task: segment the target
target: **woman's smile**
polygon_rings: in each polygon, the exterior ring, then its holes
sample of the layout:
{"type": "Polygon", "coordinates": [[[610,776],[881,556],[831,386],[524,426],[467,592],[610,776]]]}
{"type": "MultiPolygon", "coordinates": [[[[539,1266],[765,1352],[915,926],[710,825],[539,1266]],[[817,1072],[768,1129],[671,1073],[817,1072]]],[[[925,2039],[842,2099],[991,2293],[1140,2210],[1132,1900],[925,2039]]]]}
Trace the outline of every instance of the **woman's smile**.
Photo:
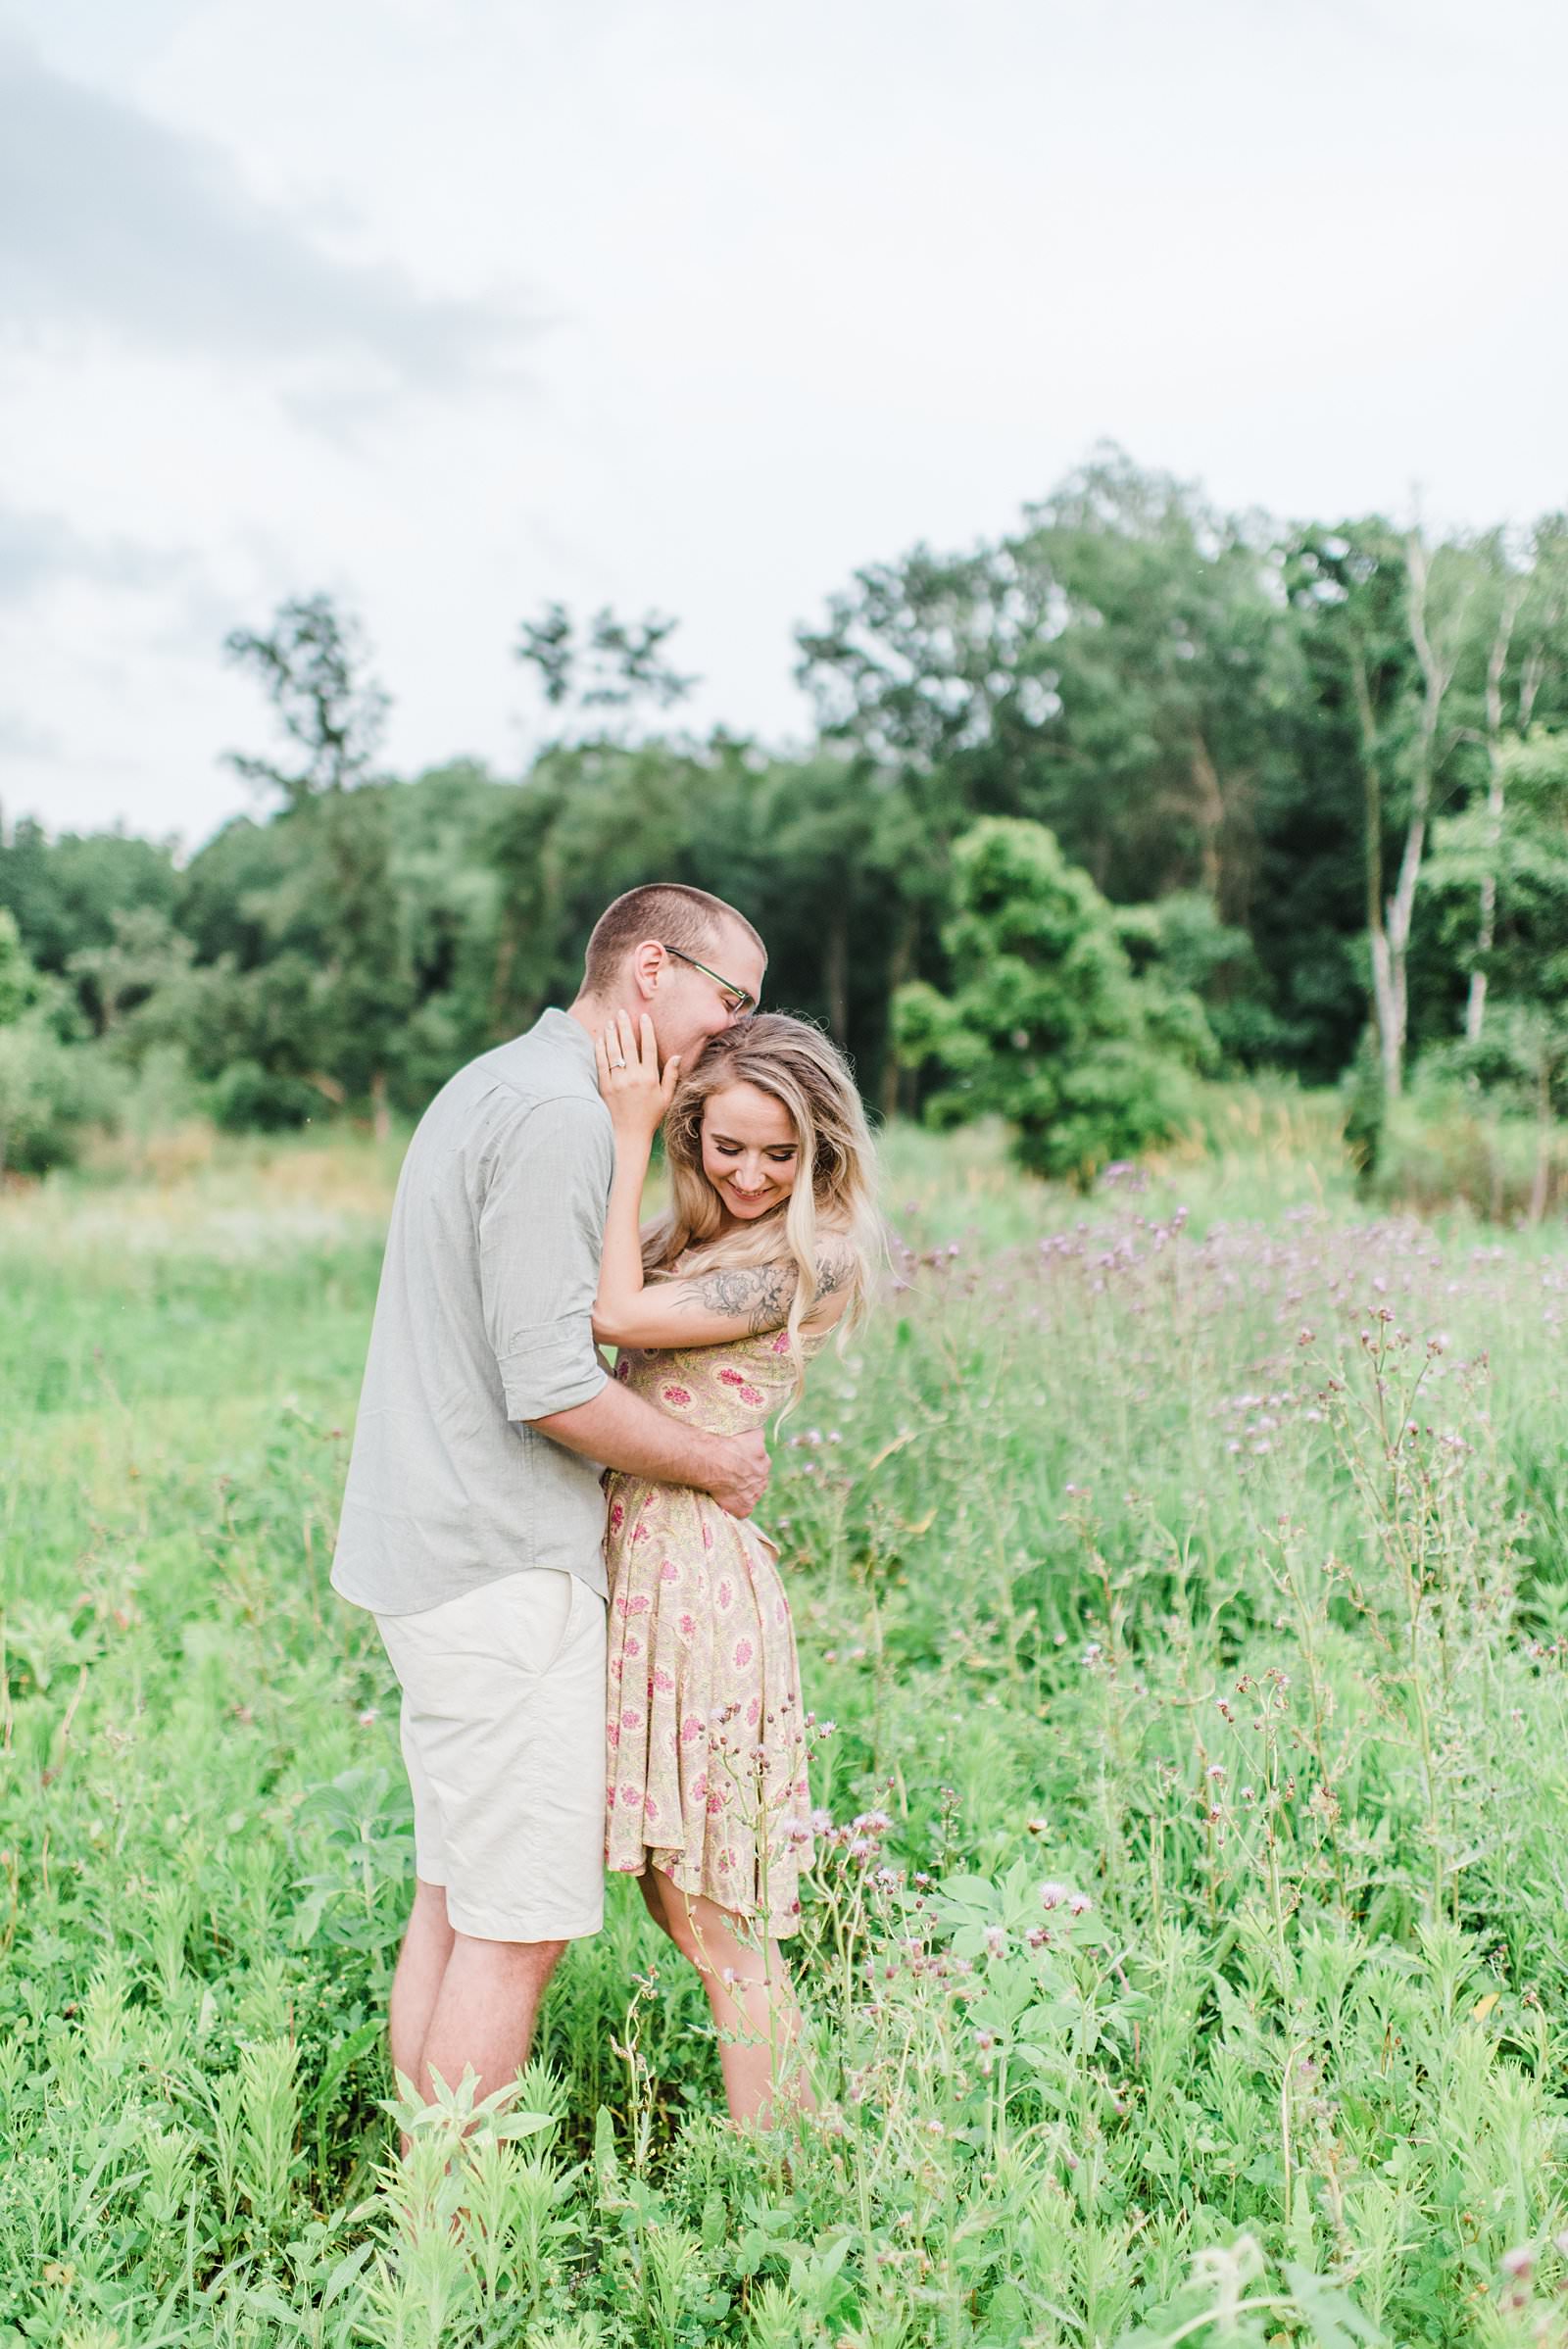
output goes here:
{"type": "Polygon", "coordinates": [[[702,1133],[703,1170],[727,1210],[737,1221],[756,1221],[788,1198],[794,1186],[799,1150],[792,1120],[780,1101],[742,1081],[710,1097],[706,1105],[702,1133]]]}

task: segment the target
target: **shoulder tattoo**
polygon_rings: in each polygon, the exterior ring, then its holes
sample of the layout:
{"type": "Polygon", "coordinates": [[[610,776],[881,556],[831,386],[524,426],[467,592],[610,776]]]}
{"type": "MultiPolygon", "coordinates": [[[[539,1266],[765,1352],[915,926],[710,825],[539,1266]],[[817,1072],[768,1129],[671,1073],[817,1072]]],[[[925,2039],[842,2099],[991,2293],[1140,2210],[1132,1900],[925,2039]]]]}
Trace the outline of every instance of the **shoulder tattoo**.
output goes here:
{"type": "Polygon", "coordinates": [[[799,1278],[794,1265],[770,1264],[752,1267],[719,1267],[698,1276],[693,1301],[708,1312],[744,1322],[749,1334],[760,1335],[785,1322],[799,1278]]]}
{"type": "Polygon", "coordinates": [[[816,1260],[817,1297],[829,1297],[845,1286],[855,1268],[853,1250],[841,1241],[825,1245],[819,1251],[816,1260]]]}
{"type": "MultiPolygon", "coordinates": [[[[749,1334],[758,1336],[786,1323],[800,1279],[794,1263],[772,1263],[758,1267],[716,1267],[697,1277],[691,1302],[705,1311],[743,1322],[749,1334]]],[[[819,1252],[816,1263],[816,1297],[827,1297],[845,1286],[854,1269],[853,1250],[841,1244],[830,1244],[819,1252]]]]}

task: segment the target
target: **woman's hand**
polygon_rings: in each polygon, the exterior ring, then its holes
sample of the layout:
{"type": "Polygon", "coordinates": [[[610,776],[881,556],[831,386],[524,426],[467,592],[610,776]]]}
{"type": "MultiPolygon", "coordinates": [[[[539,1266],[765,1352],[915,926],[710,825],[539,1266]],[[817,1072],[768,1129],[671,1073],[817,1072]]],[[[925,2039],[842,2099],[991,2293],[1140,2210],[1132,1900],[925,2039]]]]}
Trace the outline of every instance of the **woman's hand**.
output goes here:
{"type": "Polygon", "coordinates": [[[623,1009],[594,1042],[599,1085],[618,1137],[650,1144],[667,1110],[679,1078],[680,1054],[671,1055],[661,1074],[652,1019],[644,1012],[640,1022],[640,1040],[634,1033],[629,1015],[623,1009]]]}

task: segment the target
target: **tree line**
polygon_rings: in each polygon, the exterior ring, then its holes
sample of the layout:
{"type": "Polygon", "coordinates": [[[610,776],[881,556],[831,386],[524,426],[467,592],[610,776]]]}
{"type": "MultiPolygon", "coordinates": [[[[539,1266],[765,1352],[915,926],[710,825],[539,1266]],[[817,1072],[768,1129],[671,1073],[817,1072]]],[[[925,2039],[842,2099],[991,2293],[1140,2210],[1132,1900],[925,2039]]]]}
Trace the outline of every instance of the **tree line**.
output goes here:
{"type": "Polygon", "coordinates": [[[1179,1123],[1193,1073],[1285,1068],[1313,1084],[1347,1079],[1365,1150],[1414,1071],[1552,1115],[1568,1077],[1568,519],[1441,538],[1371,514],[1298,525],[1218,511],[1195,488],[1104,451],[1000,537],[956,555],[922,547],[859,572],[796,642],[816,739],[800,755],[680,722],[694,680],[676,665],[672,621],[548,609],[521,626],[514,648],[551,718],[548,742],[514,778],[465,760],[398,780],[379,765],[388,704],[354,620],[322,596],[296,599],[223,648],[263,690],[280,751],[232,757],[259,800],[182,862],[170,846],[119,833],[53,838],[29,820],[0,832],[0,1151],[11,1166],[46,1165],[79,1125],[156,1069],[231,1126],[283,1126],[337,1111],[387,1120],[416,1111],[454,1066],[573,991],[587,930],[607,899],[650,876],[681,878],[734,899],[770,941],[769,998],[820,1020],[852,1053],[870,1101],[950,1117],[1000,1109],[1031,1166],[1071,1175],[1179,1123]]]}

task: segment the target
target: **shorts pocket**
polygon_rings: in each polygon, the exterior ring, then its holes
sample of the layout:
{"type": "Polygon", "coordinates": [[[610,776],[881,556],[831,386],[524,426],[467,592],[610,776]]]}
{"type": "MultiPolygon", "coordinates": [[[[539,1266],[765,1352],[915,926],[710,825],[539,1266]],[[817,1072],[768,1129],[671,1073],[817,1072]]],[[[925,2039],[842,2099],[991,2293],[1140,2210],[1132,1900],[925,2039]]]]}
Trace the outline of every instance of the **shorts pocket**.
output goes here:
{"type": "Polygon", "coordinates": [[[498,1610],[497,1630],[509,1660],[530,1677],[541,1678],[547,1675],[570,1642],[583,1587],[570,1571],[539,1568],[509,1578],[501,1588],[505,1596],[498,1610]]]}

